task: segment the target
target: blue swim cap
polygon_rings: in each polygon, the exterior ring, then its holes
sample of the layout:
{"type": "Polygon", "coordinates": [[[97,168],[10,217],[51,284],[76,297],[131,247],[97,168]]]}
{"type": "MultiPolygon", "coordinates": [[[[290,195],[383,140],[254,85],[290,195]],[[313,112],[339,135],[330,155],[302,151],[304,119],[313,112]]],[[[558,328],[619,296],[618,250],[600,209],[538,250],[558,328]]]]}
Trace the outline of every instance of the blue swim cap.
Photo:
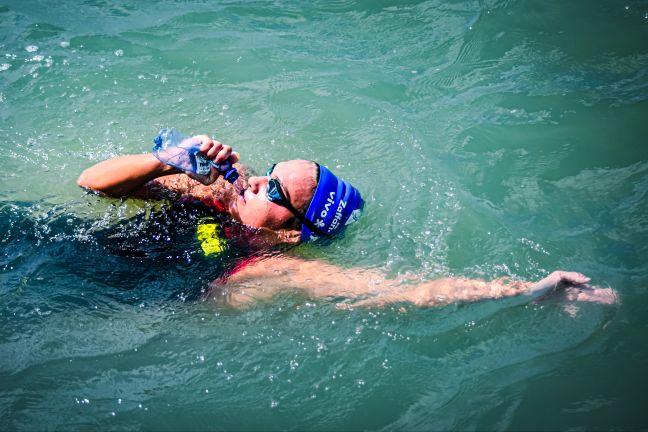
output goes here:
{"type": "MultiPolygon", "coordinates": [[[[364,207],[364,202],[359,191],[348,182],[338,177],[322,165],[319,165],[319,180],[314,194],[305,216],[326,234],[333,236],[341,233],[349,224],[358,220],[364,207]]],[[[319,239],[318,235],[311,230],[303,223],[300,237],[303,242],[319,239]]]]}

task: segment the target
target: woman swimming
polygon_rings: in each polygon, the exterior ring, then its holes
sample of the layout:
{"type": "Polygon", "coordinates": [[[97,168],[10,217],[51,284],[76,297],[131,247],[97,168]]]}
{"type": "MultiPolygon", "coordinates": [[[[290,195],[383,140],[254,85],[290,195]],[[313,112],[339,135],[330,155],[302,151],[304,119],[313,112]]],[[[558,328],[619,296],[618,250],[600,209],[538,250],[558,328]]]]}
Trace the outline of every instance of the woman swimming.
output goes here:
{"type": "MultiPolygon", "coordinates": [[[[151,199],[195,200],[245,225],[256,228],[265,245],[292,244],[336,236],[359,218],[364,204],[359,191],[349,183],[338,177],[325,167],[310,161],[292,160],[273,165],[264,176],[249,176],[247,169],[237,164],[244,187],[242,193],[224,180],[214,167],[208,176],[188,173],[164,164],[152,154],[117,156],[84,170],[77,182],[80,187],[115,197],[133,197],[151,199]]],[[[315,297],[346,298],[345,305],[383,305],[389,303],[409,303],[419,306],[438,306],[454,303],[517,296],[523,301],[540,297],[552,291],[560,291],[572,300],[611,303],[616,301],[615,290],[588,286],[589,279],[580,273],[557,271],[536,283],[501,279],[490,281],[462,278],[444,278],[418,283],[408,280],[390,280],[375,270],[343,269],[321,262],[274,254],[259,259],[249,260],[228,275],[212,283],[212,294],[224,296],[234,305],[242,305],[289,290],[302,290],[315,297]]],[[[195,137],[201,141],[200,153],[216,164],[226,162],[237,163],[238,157],[231,148],[205,135],[195,137]]]]}

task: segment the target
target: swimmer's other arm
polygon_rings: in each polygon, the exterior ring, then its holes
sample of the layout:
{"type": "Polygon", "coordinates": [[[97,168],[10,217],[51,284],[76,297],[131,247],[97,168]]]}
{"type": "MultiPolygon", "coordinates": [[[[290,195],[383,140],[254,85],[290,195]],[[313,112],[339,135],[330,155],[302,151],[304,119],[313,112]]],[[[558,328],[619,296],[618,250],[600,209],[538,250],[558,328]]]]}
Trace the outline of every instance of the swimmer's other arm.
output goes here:
{"type": "MultiPolygon", "coordinates": [[[[77,181],[78,186],[113,197],[158,198],[168,198],[174,195],[200,193],[205,191],[204,187],[213,183],[220,175],[217,170],[212,169],[210,175],[204,176],[195,174],[181,175],[183,171],[167,165],[158,160],[154,154],[145,154],[118,156],[99,163],[85,170],[80,176],[77,181]]],[[[233,163],[238,162],[238,155],[233,152],[231,147],[212,139],[206,135],[199,135],[195,137],[201,140],[200,152],[204,154],[207,158],[218,163],[229,160],[233,163]]]]}
{"type": "Polygon", "coordinates": [[[311,297],[341,299],[340,305],[345,307],[376,306],[398,303],[408,303],[418,307],[433,307],[491,299],[514,297],[520,303],[525,303],[555,291],[569,293],[570,300],[612,303],[616,300],[615,290],[594,288],[588,285],[589,278],[579,273],[573,272],[556,271],[538,282],[517,281],[504,278],[487,281],[475,279],[447,277],[419,283],[412,278],[387,279],[377,270],[343,269],[317,261],[307,261],[294,258],[277,257],[263,260],[247,267],[232,276],[225,285],[214,290],[214,294],[227,293],[228,299],[234,306],[243,306],[255,300],[267,299],[282,292],[303,291],[311,297]]]}

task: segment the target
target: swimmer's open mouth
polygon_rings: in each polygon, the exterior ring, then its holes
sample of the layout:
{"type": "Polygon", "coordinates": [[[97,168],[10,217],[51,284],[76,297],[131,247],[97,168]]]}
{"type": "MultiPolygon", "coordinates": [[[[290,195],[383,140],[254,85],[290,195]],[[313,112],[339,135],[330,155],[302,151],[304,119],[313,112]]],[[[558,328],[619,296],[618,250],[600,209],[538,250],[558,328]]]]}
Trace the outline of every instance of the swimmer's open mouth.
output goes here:
{"type": "Polygon", "coordinates": [[[231,183],[232,186],[236,191],[239,196],[243,197],[246,190],[247,190],[248,186],[247,182],[244,182],[239,179],[236,181],[231,183]]]}

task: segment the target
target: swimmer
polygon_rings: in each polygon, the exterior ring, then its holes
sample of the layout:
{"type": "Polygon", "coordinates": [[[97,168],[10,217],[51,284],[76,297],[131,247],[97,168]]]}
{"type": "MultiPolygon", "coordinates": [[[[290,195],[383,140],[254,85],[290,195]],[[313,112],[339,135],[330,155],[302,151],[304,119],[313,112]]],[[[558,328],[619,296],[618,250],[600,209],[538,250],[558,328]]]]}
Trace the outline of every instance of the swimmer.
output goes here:
{"type": "MultiPolygon", "coordinates": [[[[238,168],[244,186],[241,194],[212,167],[210,175],[187,173],[163,163],[152,154],[119,156],[99,163],[85,170],[76,183],[81,187],[113,197],[131,197],[149,199],[195,199],[245,225],[256,228],[258,234],[268,239],[269,244],[295,244],[338,235],[359,218],[364,203],[358,190],[349,183],[339,178],[325,167],[307,160],[292,160],[272,165],[265,176],[250,176],[246,168],[238,164],[238,156],[231,148],[205,135],[195,137],[201,141],[200,153],[215,163],[232,162],[238,168]]],[[[448,277],[424,282],[405,279],[397,280],[387,279],[378,270],[342,269],[322,262],[279,255],[274,255],[248,262],[231,274],[212,283],[210,292],[215,296],[221,296],[235,306],[241,306],[288,291],[301,290],[314,297],[342,298],[341,307],[380,306],[390,303],[408,303],[419,307],[442,306],[447,304],[517,296],[523,302],[538,299],[553,292],[567,292],[569,300],[605,303],[616,303],[616,292],[610,288],[602,289],[588,286],[589,278],[579,273],[556,271],[537,283],[502,279],[489,281],[448,277]]]]}

